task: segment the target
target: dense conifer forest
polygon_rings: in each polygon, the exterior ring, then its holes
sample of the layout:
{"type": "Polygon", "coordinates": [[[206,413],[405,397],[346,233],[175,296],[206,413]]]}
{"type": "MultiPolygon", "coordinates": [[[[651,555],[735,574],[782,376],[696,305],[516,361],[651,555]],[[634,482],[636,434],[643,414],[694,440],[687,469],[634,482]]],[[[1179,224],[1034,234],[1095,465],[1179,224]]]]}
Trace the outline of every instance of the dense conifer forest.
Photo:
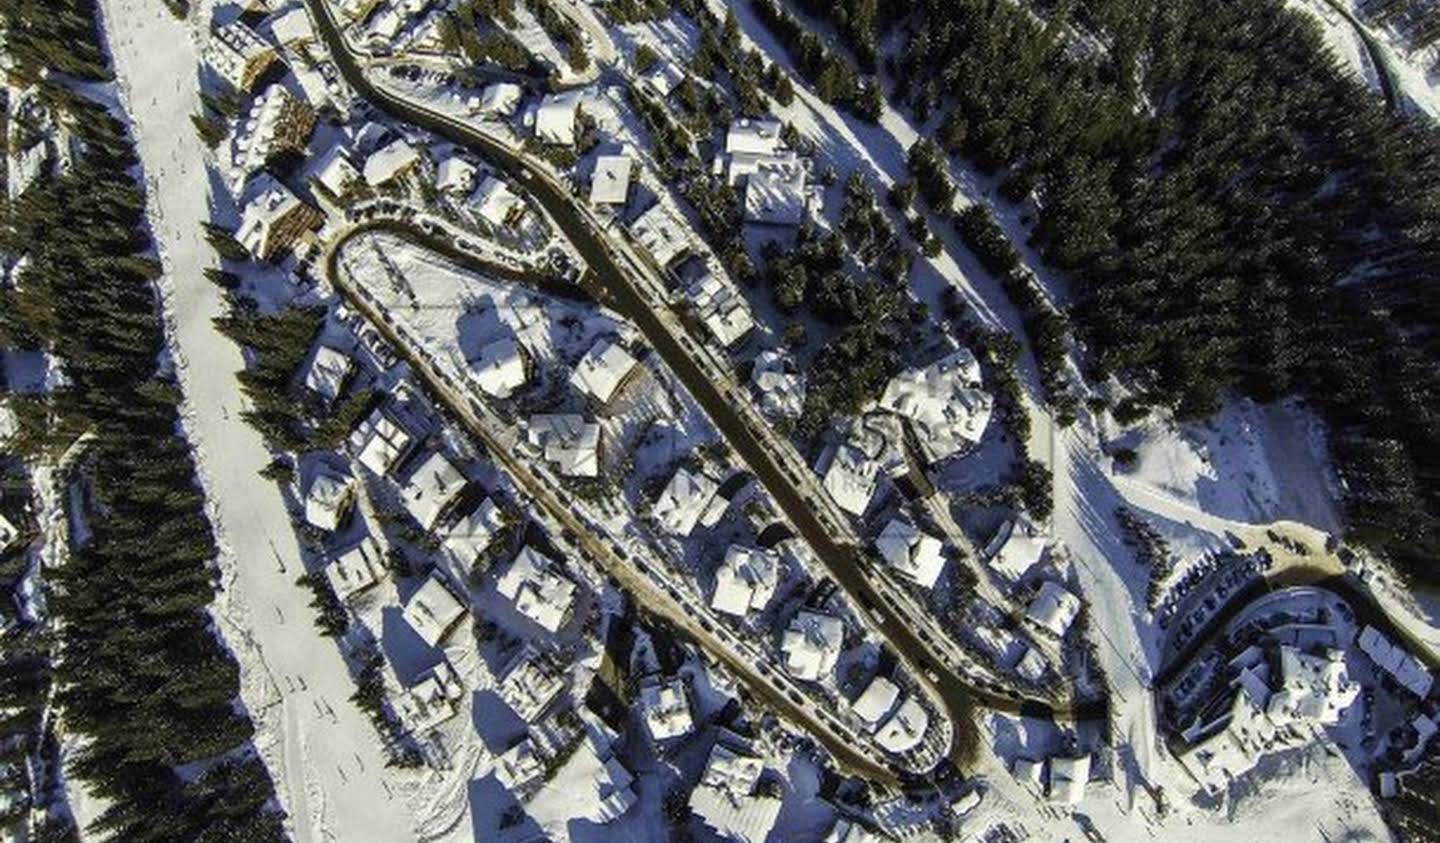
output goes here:
{"type": "Polygon", "coordinates": [[[21,447],[57,450],[87,435],[69,476],[86,494],[71,497],[70,521],[87,527],[61,566],[46,573],[57,642],[54,675],[63,730],[81,739],[68,770],[108,806],[89,830],[109,838],[131,841],[263,841],[284,839],[269,775],[249,744],[253,726],[238,704],[238,667],[217,636],[208,608],[216,592],[215,544],[189,445],[179,432],[179,388],[163,362],[164,337],[154,283],[160,272],[144,219],[144,196],[133,180],[137,162],[125,127],[104,106],[72,91],[70,79],[100,83],[111,79],[95,28],[96,10],[91,0],[5,0],[0,7],[19,78],[40,85],[40,94],[76,140],[71,167],[36,181],[8,210],[0,236],[0,252],[29,259],[15,286],[0,291],[0,344],[44,350],[59,359],[68,379],[47,396],[40,425],[29,426],[21,447]]]}

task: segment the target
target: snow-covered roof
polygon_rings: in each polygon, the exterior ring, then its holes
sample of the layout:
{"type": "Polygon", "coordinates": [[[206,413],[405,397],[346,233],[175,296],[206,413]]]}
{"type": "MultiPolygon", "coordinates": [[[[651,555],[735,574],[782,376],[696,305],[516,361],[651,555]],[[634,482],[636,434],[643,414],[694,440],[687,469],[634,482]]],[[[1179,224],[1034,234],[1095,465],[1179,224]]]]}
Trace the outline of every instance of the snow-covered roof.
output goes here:
{"type": "Polygon", "coordinates": [[[1422,698],[1428,696],[1435,678],[1420,660],[1398,645],[1394,644],[1374,627],[1366,625],[1361,631],[1357,639],[1360,648],[1378,665],[1413,693],[1422,698]]]}
{"type": "Polygon", "coordinates": [[[715,273],[707,272],[688,287],[687,293],[698,316],[708,329],[723,346],[729,347],[745,337],[755,326],[747,301],[733,285],[725,282],[715,273]]]}
{"type": "Polygon", "coordinates": [[[760,759],[737,754],[722,744],[718,744],[712,749],[704,774],[689,797],[690,810],[724,839],[741,843],[762,843],[774,827],[781,808],[781,799],[753,793],[765,766],[760,759]]]}
{"type": "Polygon", "coordinates": [[[214,30],[205,48],[205,61],[220,77],[237,90],[247,91],[276,57],[275,49],[239,18],[214,30]]]}
{"type": "Polygon", "coordinates": [[[1032,528],[1015,520],[1009,520],[1000,528],[985,549],[990,565],[1011,579],[1019,579],[1040,561],[1045,551],[1045,541],[1032,533],[1032,528]]]}
{"type": "Polygon", "coordinates": [[[534,125],[536,135],[543,143],[568,146],[574,145],[576,137],[577,110],[582,99],[574,92],[548,95],[541,100],[536,111],[534,125]]]}
{"type": "Polygon", "coordinates": [[[556,566],[551,560],[527,545],[498,580],[497,591],[512,602],[518,611],[552,633],[556,632],[564,622],[573,603],[576,589],[575,584],[555,570],[556,566]]]}
{"type": "Polygon", "coordinates": [[[687,734],[694,728],[688,696],[682,678],[676,677],[667,682],[648,684],[641,688],[640,705],[647,728],[653,740],[662,741],[687,734]]]}
{"type": "Polygon", "coordinates": [[[402,502],[408,511],[423,528],[428,529],[434,526],[443,512],[463,489],[467,481],[463,473],[440,451],[430,453],[413,472],[400,490],[402,502]]]}
{"type": "Polygon", "coordinates": [[[703,473],[693,472],[682,466],[677,469],[654,506],[652,511],[657,520],[670,532],[677,535],[686,536],[691,533],[719,489],[719,484],[703,473]]]}
{"type": "Polygon", "coordinates": [[[332,532],[338,528],[354,498],[354,488],[353,479],[328,470],[321,470],[313,477],[305,493],[305,520],[312,525],[323,530],[332,532]]]}
{"type": "Polygon", "coordinates": [[[1354,702],[1361,690],[1359,684],[1350,680],[1340,651],[1331,649],[1320,655],[1310,655],[1290,645],[1281,645],[1280,650],[1280,689],[1272,694],[1266,705],[1266,715],[1279,727],[1296,721],[1334,726],[1339,720],[1342,712],[1354,702]]]}
{"type": "Polygon", "coordinates": [[[638,363],[621,345],[607,338],[600,338],[576,364],[569,380],[570,384],[578,391],[593,398],[603,405],[611,399],[620,385],[638,363]]]}
{"type": "Polygon", "coordinates": [[[887,677],[876,676],[857,699],[852,704],[853,712],[873,731],[884,721],[894,707],[900,696],[900,688],[887,677]]]}
{"type": "Polygon", "coordinates": [[[517,215],[525,209],[524,201],[512,190],[507,182],[493,175],[487,175],[475,191],[470,200],[477,214],[492,225],[498,227],[509,225],[517,215]]]}
{"type": "Polygon", "coordinates": [[[723,562],[716,571],[716,583],[711,605],[715,610],[742,617],[750,612],[763,610],[773,596],[779,580],[779,564],[776,556],[768,551],[731,544],[727,549],[723,562]]]}
{"type": "Polygon", "coordinates": [[[923,532],[907,521],[891,518],[875,542],[877,550],[895,571],[923,588],[933,589],[943,570],[945,562],[942,552],[943,546],[940,540],[923,532]]]}
{"type": "Polygon", "coordinates": [[[338,398],[342,386],[353,367],[353,362],[347,354],[326,344],[322,343],[316,346],[304,371],[303,383],[305,387],[328,404],[338,398]]]}
{"type": "Polygon", "coordinates": [[[673,62],[662,60],[656,62],[650,69],[640,76],[640,84],[656,97],[662,100],[669,96],[684,78],[684,72],[673,62]]]}
{"type": "Polygon", "coordinates": [[[1031,602],[1026,613],[1027,619],[1047,630],[1058,637],[1064,636],[1080,611],[1081,605],[1079,598],[1054,581],[1047,580],[1043,583],[1039,592],[1031,602]]]}
{"type": "Polygon", "coordinates": [[[433,728],[457,714],[456,702],[463,696],[465,690],[453,668],[447,661],[441,661],[428,671],[400,697],[398,705],[402,720],[412,732],[420,733],[433,728]]]}
{"type": "Polygon", "coordinates": [[[233,185],[240,186],[251,173],[265,166],[270,159],[285,152],[298,152],[304,149],[315,125],[313,110],[280,84],[270,84],[254,101],[245,117],[237,125],[231,146],[229,170],[233,185]]]}
{"type": "Polygon", "coordinates": [[[431,575],[404,606],[402,615],[415,632],[430,646],[437,646],[444,636],[466,613],[466,608],[437,576],[431,575]]]}
{"type": "Polygon", "coordinates": [[[660,266],[667,266],[690,247],[689,230],[684,222],[664,202],[657,202],[629,224],[631,234],[641,248],[645,249],[660,266]]]}
{"type": "Polygon", "coordinates": [[[961,348],[928,366],[899,373],[888,383],[880,400],[880,406],[907,419],[928,461],[934,462],[948,458],[980,440],[992,414],[993,397],[978,388],[980,384],[979,365],[971,351],[961,348]]]}
{"type": "Polygon", "coordinates": [[[494,774],[497,780],[505,787],[513,791],[523,791],[543,777],[545,771],[543,759],[538,754],[533,740],[528,736],[519,743],[495,759],[494,774]]]}
{"type": "Polygon", "coordinates": [[[839,657],[844,637],[844,626],[839,618],[803,610],[794,617],[782,638],[781,647],[787,672],[799,679],[810,681],[820,680],[832,672],[839,657]]]}
{"type": "Polygon", "coordinates": [[[1032,682],[1039,682],[1044,676],[1047,665],[1045,658],[1037,648],[1027,646],[1018,660],[1014,667],[1016,673],[1023,678],[1032,682]]]}
{"type": "Polygon", "coordinates": [[[375,474],[385,476],[408,452],[413,442],[412,437],[381,408],[377,408],[352,434],[350,441],[352,446],[358,453],[358,461],[375,474]]]}
{"type": "Polygon", "coordinates": [[[441,548],[459,570],[468,572],[502,526],[500,511],[493,498],[487,497],[467,514],[455,521],[443,538],[441,548]]]}
{"type": "Polygon", "coordinates": [[[400,137],[372,154],[365,161],[363,172],[366,182],[372,186],[381,186],[402,175],[420,162],[422,154],[406,140],[400,137]]]}
{"type": "Polygon", "coordinates": [[[527,439],[533,444],[542,448],[545,459],[553,464],[559,473],[566,476],[583,477],[596,477],[599,471],[600,426],[576,414],[541,414],[530,417],[526,430],[527,439]]]}
{"type": "Polygon", "coordinates": [[[265,24],[271,37],[279,44],[287,46],[314,40],[314,32],[304,5],[296,4],[285,9],[268,18],[265,24]]]}
{"type": "Polygon", "coordinates": [[[858,517],[864,514],[877,490],[880,465],[862,450],[847,442],[834,446],[827,451],[828,461],[822,460],[822,484],[840,508],[858,517]]]}
{"type": "Polygon", "coordinates": [[[760,169],[747,178],[744,195],[744,217],[747,222],[769,225],[796,226],[804,220],[807,208],[806,177],[802,168],[776,169],[760,169]]]}
{"type": "Polygon", "coordinates": [[[327,578],[337,598],[343,601],[376,583],[380,572],[385,568],[379,544],[368,534],[363,540],[337,556],[324,570],[327,578]]]}
{"type": "Polygon", "coordinates": [[[267,172],[262,172],[249,181],[245,192],[252,197],[244,204],[240,226],[236,233],[236,239],[258,260],[268,260],[291,246],[301,234],[319,222],[320,215],[299,199],[283,184],[267,172]]]}
{"type": "Polygon", "coordinates": [[[452,155],[445,158],[438,164],[436,186],[443,193],[462,194],[468,194],[473,190],[478,172],[478,168],[469,162],[457,156],[452,155]]]}
{"type": "Polygon", "coordinates": [[[499,695],[523,722],[533,723],[559,695],[564,688],[563,678],[550,668],[534,650],[527,646],[511,663],[499,688],[499,695]]]}
{"type": "Polygon", "coordinates": [[[1049,759],[1048,799],[1056,804],[1077,805],[1083,800],[1085,788],[1089,780],[1091,759],[1088,754],[1073,758],[1057,757],[1049,759]]]}
{"type": "Polygon", "coordinates": [[[478,107],[479,113],[504,118],[508,118],[513,114],[523,95],[523,90],[518,84],[507,82],[498,82],[488,86],[482,91],[478,107]]]}
{"type": "Polygon", "coordinates": [[[768,415],[783,418],[798,418],[803,411],[806,390],[803,376],[797,371],[789,359],[778,350],[770,349],[760,353],[755,359],[751,380],[761,393],[761,408],[768,415]]]}
{"type": "Polygon", "coordinates": [[[337,143],[324,154],[316,165],[314,178],[327,191],[336,198],[343,196],[348,186],[361,178],[360,174],[349,160],[345,149],[337,143]]]}
{"type": "Polygon", "coordinates": [[[601,155],[597,158],[592,176],[589,200],[592,204],[623,205],[627,200],[634,162],[629,155],[601,155]]]}
{"type": "Polygon", "coordinates": [[[739,153],[772,154],[777,150],[780,144],[781,123],[777,120],[742,119],[733,123],[727,130],[725,152],[732,155],[739,153]]]}
{"type": "Polygon", "coordinates": [[[880,728],[876,735],[876,741],[883,749],[896,754],[904,754],[919,745],[929,725],[929,714],[913,695],[905,700],[896,711],[880,728]]]}
{"type": "Polygon", "coordinates": [[[519,345],[514,337],[503,337],[488,343],[470,360],[476,384],[486,393],[497,398],[507,398],[518,388],[525,384],[527,377],[525,361],[519,345]]]}

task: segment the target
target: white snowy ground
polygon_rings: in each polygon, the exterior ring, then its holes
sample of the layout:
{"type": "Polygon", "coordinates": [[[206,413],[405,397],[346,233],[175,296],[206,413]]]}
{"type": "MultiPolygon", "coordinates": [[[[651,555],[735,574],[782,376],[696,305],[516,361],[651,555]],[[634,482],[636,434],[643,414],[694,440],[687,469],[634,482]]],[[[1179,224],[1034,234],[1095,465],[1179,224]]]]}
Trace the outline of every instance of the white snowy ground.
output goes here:
{"type": "Polygon", "coordinates": [[[223,309],[219,289],[204,279],[203,269],[214,264],[213,252],[203,238],[201,222],[210,218],[210,201],[229,203],[207,174],[203,148],[188,121],[199,108],[196,40],[211,16],[204,3],[192,11],[188,23],[177,21],[161,3],[144,0],[104,0],[103,20],[146,176],[150,217],[165,269],[163,285],[171,339],[185,393],[185,432],[197,449],[201,475],[221,549],[223,588],[214,610],[219,630],[242,666],[242,699],[257,724],[256,744],[269,768],[296,840],[404,840],[414,838],[409,812],[389,771],[374,728],[348,700],[355,687],[334,644],[314,630],[308,592],[293,582],[302,570],[299,549],[277,487],[255,473],[270,460],[258,434],[241,420],[242,400],[234,374],[243,364],[238,348],[211,325],[223,309]],[[286,690],[301,677],[307,690],[286,690]]]}

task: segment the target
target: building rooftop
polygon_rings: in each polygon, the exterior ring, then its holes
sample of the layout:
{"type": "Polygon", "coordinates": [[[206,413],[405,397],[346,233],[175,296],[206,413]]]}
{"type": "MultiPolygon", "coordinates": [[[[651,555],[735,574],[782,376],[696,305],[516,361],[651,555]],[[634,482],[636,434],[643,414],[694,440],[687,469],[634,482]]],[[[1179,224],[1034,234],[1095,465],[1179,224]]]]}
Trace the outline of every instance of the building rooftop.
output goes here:
{"type": "Polygon", "coordinates": [[[565,682],[537,652],[527,646],[510,662],[499,689],[499,695],[514,711],[519,718],[528,724],[536,722],[543,713],[565,688],[565,682]]]}
{"type": "Polygon", "coordinates": [[[348,158],[346,151],[340,144],[333,146],[320,158],[315,167],[314,179],[328,192],[337,199],[344,195],[350,185],[360,180],[361,175],[348,158]]]}
{"type": "Polygon", "coordinates": [[[688,734],[694,727],[689,699],[682,678],[676,677],[667,682],[646,684],[640,690],[640,706],[642,715],[652,739],[656,741],[662,741],[688,734]]]}
{"type": "Polygon", "coordinates": [[[703,473],[693,472],[682,466],[677,469],[654,506],[652,511],[655,517],[666,530],[676,535],[687,536],[692,532],[718,491],[719,484],[703,473]]]}
{"type": "Polygon", "coordinates": [[[555,466],[556,471],[565,476],[584,477],[596,477],[599,473],[600,426],[576,414],[541,414],[530,417],[526,430],[527,439],[535,446],[543,449],[544,458],[555,466]]]}
{"type": "Polygon", "coordinates": [[[526,363],[519,344],[514,337],[503,337],[488,343],[470,360],[474,378],[479,388],[487,394],[500,399],[507,398],[527,382],[526,363]]]}
{"type": "Polygon", "coordinates": [[[523,90],[518,84],[507,82],[498,82],[488,86],[482,91],[478,105],[479,114],[500,118],[508,118],[513,115],[523,95],[523,90]]]}
{"type": "Polygon", "coordinates": [[[897,685],[884,676],[876,676],[862,693],[851,705],[853,711],[867,726],[872,731],[879,727],[893,709],[900,696],[900,690],[897,685]]]}
{"type": "Polygon", "coordinates": [[[384,568],[384,560],[378,543],[368,534],[363,540],[334,558],[324,569],[328,581],[337,598],[344,601],[375,584],[384,568]]]}
{"type": "Polygon", "coordinates": [[[1000,528],[985,549],[989,564],[1001,573],[1013,580],[1019,580],[1043,558],[1046,545],[1043,539],[1036,535],[1033,527],[1011,519],[1000,528]]]}
{"type": "Polygon", "coordinates": [[[891,518],[875,542],[877,550],[895,571],[923,588],[930,589],[934,588],[945,566],[942,543],[938,539],[923,532],[907,521],[891,518]]]}
{"type": "Polygon", "coordinates": [[[600,205],[624,205],[627,200],[634,165],[634,161],[629,155],[601,155],[597,158],[591,180],[590,203],[600,205]]]}
{"type": "Polygon", "coordinates": [[[759,758],[740,756],[722,744],[717,744],[712,750],[705,772],[691,794],[689,804],[691,811],[724,839],[738,843],[762,843],[774,827],[782,805],[779,799],[753,793],[765,766],[759,758]]]}
{"type": "Polygon", "coordinates": [[[577,110],[583,98],[577,92],[568,92],[544,96],[539,104],[534,117],[534,126],[536,137],[545,143],[554,145],[573,146],[576,140],[577,110]]]}
{"type": "Polygon", "coordinates": [[[902,754],[911,750],[920,744],[929,725],[929,714],[913,695],[905,699],[896,711],[880,728],[876,735],[876,741],[881,747],[894,754],[902,754]]]}
{"type": "Polygon", "coordinates": [[[465,690],[453,668],[447,661],[441,661],[428,671],[400,697],[398,705],[402,720],[412,732],[420,733],[433,728],[454,716],[457,712],[456,704],[463,696],[465,690]]]}
{"type": "Polygon", "coordinates": [[[476,214],[494,227],[505,227],[511,225],[526,209],[523,199],[514,192],[506,181],[493,175],[487,175],[473,194],[470,200],[476,214]]]}
{"type": "Polygon", "coordinates": [[[690,238],[688,226],[665,203],[657,202],[630,223],[629,228],[632,236],[639,246],[650,254],[657,264],[664,268],[690,249],[690,238]]]}
{"type": "Polygon", "coordinates": [[[312,478],[305,492],[305,521],[322,530],[333,532],[339,527],[355,498],[355,486],[352,478],[331,470],[320,470],[312,478]]]}
{"type": "Polygon", "coordinates": [[[429,529],[435,526],[440,516],[466,486],[467,478],[442,452],[436,451],[430,453],[415,469],[400,490],[401,500],[407,510],[424,529],[429,529]]]}
{"type": "Polygon", "coordinates": [[[413,443],[412,437],[381,408],[377,408],[351,435],[350,444],[357,453],[357,458],[360,463],[375,474],[383,476],[389,473],[409,451],[413,443]]]}
{"type": "Polygon", "coordinates": [[[928,366],[899,373],[888,383],[880,400],[880,406],[906,419],[928,461],[933,463],[955,455],[980,440],[992,414],[993,397],[980,389],[980,374],[978,361],[968,349],[961,348],[928,366]]]}
{"type": "Polygon", "coordinates": [[[855,445],[845,442],[830,448],[822,458],[822,484],[840,508],[858,517],[863,516],[876,492],[881,468],[880,464],[855,445]]]}
{"type": "Polygon", "coordinates": [[[402,175],[421,162],[421,153],[403,138],[395,140],[372,154],[366,159],[363,169],[363,175],[367,183],[373,186],[381,186],[402,175]]]}
{"type": "Polygon", "coordinates": [[[440,162],[437,168],[436,188],[443,193],[455,195],[467,195],[474,189],[479,170],[475,165],[455,155],[449,155],[440,162]]]}
{"type": "Polygon", "coordinates": [[[431,575],[404,606],[402,614],[405,620],[426,643],[433,647],[438,645],[447,633],[466,613],[466,608],[451,592],[438,576],[431,575]]]}
{"type": "Polygon", "coordinates": [[[583,394],[593,398],[602,405],[608,403],[629,374],[635,369],[637,362],[622,346],[608,338],[600,338],[576,364],[569,380],[572,387],[583,394]]]}
{"type": "Polygon", "coordinates": [[[817,681],[831,674],[839,657],[844,642],[844,626],[840,618],[802,610],[794,618],[782,636],[781,647],[787,672],[800,680],[817,681]]]}
{"type": "Polygon", "coordinates": [[[321,342],[314,348],[303,372],[303,385],[328,405],[337,399],[346,378],[353,369],[353,362],[347,354],[321,342]]]}
{"type": "Polygon", "coordinates": [[[204,52],[205,62],[226,82],[239,91],[248,91],[258,78],[276,57],[275,49],[242,20],[237,19],[213,30],[204,52]]]}
{"type": "Polygon", "coordinates": [[[1026,613],[1027,619],[1059,637],[1064,636],[1080,611],[1081,605],[1080,599],[1054,581],[1047,580],[1043,583],[1039,592],[1031,602],[1026,613]]]}
{"type": "Polygon", "coordinates": [[[469,572],[502,526],[501,514],[493,498],[487,497],[469,513],[454,521],[442,539],[441,549],[460,571],[469,572]]]}
{"type": "Polygon", "coordinates": [[[752,382],[761,393],[761,410],[770,416],[781,418],[798,418],[803,412],[806,391],[803,377],[788,357],[778,350],[770,349],[760,353],[755,359],[751,378],[752,382]]]}
{"type": "Polygon", "coordinates": [[[715,338],[724,346],[729,347],[740,341],[754,329],[754,323],[748,303],[736,288],[715,273],[707,272],[688,286],[687,295],[698,317],[715,338]]]}
{"type": "Polygon", "coordinates": [[[742,119],[733,123],[727,131],[725,150],[727,154],[747,153],[758,154],[773,154],[780,146],[781,123],[777,120],[769,119],[760,120],[752,119],[742,119]]]}
{"type": "Polygon", "coordinates": [[[267,172],[261,172],[251,179],[244,192],[251,197],[244,203],[240,225],[235,235],[238,242],[259,260],[268,260],[291,246],[302,230],[312,229],[319,220],[319,214],[299,199],[282,183],[267,172]]]}
{"type": "Polygon", "coordinates": [[[1421,698],[1427,697],[1433,685],[1434,677],[1420,660],[1398,645],[1394,644],[1374,627],[1365,626],[1356,639],[1362,651],[1403,686],[1421,698]]]}
{"type": "Polygon", "coordinates": [[[710,605],[715,610],[742,617],[753,611],[762,611],[773,596],[779,581],[779,562],[776,556],[768,551],[733,544],[728,547],[722,563],[716,572],[715,591],[710,605]]]}
{"type": "Polygon", "coordinates": [[[511,601],[519,612],[553,634],[562,626],[574,601],[576,585],[555,569],[559,566],[527,544],[496,583],[499,593],[511,601]]]}
{"type": "Polygon", "coordinates": [[[762,168],[747,177],[744,193],[744,217],[747,222],[769,225],[796,226],[804,220],[808,207],[807,180],[804,170],[799,168],[762,168]]]}

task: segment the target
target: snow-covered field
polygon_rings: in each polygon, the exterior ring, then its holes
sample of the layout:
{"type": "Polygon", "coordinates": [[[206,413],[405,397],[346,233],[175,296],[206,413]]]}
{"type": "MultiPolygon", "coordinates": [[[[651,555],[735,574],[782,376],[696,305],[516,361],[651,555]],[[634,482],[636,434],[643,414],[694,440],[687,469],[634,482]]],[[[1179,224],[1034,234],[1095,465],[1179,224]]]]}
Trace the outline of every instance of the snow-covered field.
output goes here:
{"type": "Polygon", "coordinates": [[[211,320],[224,312],[220,289],[204,280],[203,270],[216,262],[200,225],[212,215],[212,201],[224,209],[230,200],[207,169],[204,151],[188,121],[199,109],[196,38],[203,36],[208,8],[194,8],[187,24],[176,20],[162,3],[145,0],[104,0],[103,25],[131,117],[148,190],[149,213],[165,271],[162,285],[172,344],[186,398],[183,407],[186,435],[194,444],[221,551],[222,590],[214,608],[218,629],[241,664],[242,699],[257,724],[256,744],[268,765],[296,840],[404,840],[414,837],[400,782],[392,787],[374,728],[348,700],[355,687],[334,644],[313,629],[309,592],[294,582],[303,569],[288,513],[276,486],[255,473],[271,460],[258,434],[240,418],[244,402],[233,374],[244,366],[238,347],[216,330],[211,320]]]}

